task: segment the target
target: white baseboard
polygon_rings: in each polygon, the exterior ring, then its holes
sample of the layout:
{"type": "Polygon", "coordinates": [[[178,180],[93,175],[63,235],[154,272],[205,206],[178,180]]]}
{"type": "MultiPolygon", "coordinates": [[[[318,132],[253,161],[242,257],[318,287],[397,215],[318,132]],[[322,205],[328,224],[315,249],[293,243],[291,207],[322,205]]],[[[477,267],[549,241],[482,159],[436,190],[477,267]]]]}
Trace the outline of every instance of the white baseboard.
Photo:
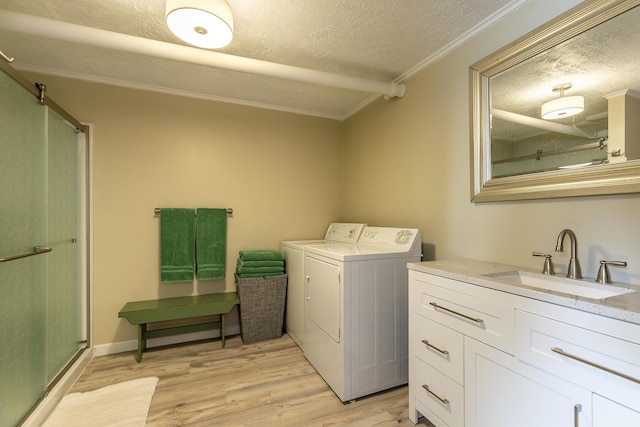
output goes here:
{"type": "Polygon", "coordinates": [[[88,347],[63,376],[60,380],[49,392],[36,407],[26,420],[22,423],[21,427],[40,427],[53,411],[60,401],[73,385],[83,372],[86,367],[92,359],[94,355],[94,350],[88,347]]]}
{"type": "MultiPolygon", "coordinates": [[[[162,346],[193,341],[216,338],[220,337],[220,332],[218,328],[213,330],[197,332],[158,338],[154,338],[147,340],[147,348],[157,347],[162,346]]],[[[104,344],[94,346],[94,356],[98,356],[107,355],[136,350],[138,349],[138,340],[120,341],[119,342],[104,344]]],[[[240,334],[240,324],[230,325],[225,327],[225,336],[237,335],[240,334]]]]}

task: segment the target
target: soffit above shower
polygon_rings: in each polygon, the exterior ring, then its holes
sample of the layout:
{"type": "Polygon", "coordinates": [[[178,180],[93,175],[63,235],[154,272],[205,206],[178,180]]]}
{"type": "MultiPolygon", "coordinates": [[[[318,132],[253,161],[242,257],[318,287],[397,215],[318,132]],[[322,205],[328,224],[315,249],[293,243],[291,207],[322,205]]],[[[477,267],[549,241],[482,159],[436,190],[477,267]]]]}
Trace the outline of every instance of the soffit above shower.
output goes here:
{"type": "MultiPolygon", "coordinates": [[[[402,82],[473,33],[497,20],[521,4],[525,0],[439,1],[413,0],[227,0],[234,13],[234,38],[230,45],[216,52],[380,82],[402,82]]],[[[381,95],[213,67],[172,58],[152,56],[38,35],[26,28],[17,31],[7,30],[0,23],[0,49],[15,60],[14,67],[20,70],[67,76],[92,81],[249,105],[341,120],[351,115],[381,95]]],[[[7,11],[178,45],[187,46],[170,32],[165,23],[165,0],[0,0],[0,11],[7,11]]]]}

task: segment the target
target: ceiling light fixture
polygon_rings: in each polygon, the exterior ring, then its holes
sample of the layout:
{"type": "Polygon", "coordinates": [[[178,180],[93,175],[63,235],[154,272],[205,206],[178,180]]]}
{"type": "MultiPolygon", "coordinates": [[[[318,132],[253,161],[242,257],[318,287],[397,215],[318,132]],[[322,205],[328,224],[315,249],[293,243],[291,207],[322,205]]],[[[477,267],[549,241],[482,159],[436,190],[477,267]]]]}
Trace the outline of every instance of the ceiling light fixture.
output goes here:
{"type": "Polygon", "coordinates": [[[233,35],[233,17],[231,8],[225,0],[166,0],[166,20],[169,28],[177,37],[190,44],[202,48],[212,49],[226,46],[231,42],[233,35]]]}
{"type": "Polygon", "coordinates": [[[541,106],[542,119],[552,120],[576,115],[580,113],[584,110],[584,98],[581,96],[574,96],[564,97],[564,91],[572,87],[572,83],[565,83],[554,86],[552,90],[560,93],[560,97],[545,103],[541,106]]]}

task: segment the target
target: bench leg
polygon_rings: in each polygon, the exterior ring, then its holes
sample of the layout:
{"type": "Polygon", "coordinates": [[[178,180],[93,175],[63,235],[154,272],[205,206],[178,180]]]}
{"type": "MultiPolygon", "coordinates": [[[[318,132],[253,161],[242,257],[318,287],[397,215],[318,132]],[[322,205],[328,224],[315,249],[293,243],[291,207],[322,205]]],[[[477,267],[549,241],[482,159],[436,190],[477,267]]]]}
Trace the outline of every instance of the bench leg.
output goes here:
{"type": "Polygon", "coordinates": [[[136,359],[138,363],[140,363],[142,359],[142,354],[143,352],[146,348],[146,335],[145,337],[146,329],[146,324],[139,324],[138,327],[138,350],[136,359]]]}
{"type": "Polygon", "coordinates": [[[222,348],[226,347],[225,346],[225,331],[224,333],[225,325],[225,314],[223,313],[221,314],[220,315],[220,325],[221,323],[220,330],[221,340],[222,348]]]}

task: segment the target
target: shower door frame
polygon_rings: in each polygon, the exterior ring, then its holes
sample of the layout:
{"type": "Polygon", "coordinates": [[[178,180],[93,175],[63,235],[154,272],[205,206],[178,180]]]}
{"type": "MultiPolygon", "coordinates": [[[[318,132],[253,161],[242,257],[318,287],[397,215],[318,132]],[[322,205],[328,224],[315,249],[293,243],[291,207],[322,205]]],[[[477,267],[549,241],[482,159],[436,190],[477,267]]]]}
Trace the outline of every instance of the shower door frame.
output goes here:
{"type": "Polygon", "coordinates": [[[83,330],[86,341],[85,347],[79,349],[67,364],[47,385],[40,400],[35,402],[30,412],[26,414],[20,424],[22,426],[39,426],[43,423],[93,358],[92,323],[93,312],[92,307],[92,217],[92,125],[81,123],[46,95],[46,86],[32,83],[16,70],[8,63],[0,59],[0,70],[30,92],[34,96],[39,99],[40,104],[46,106],[85,135],[85,143],[80,147],[81,152],[79,168],[80,176],[79,184],[81,209],[80,216],[80,227],[83,237],[82,241],[80,267],[81,281],[83,286],[84,302],[82,309],[84,320],[83,330]]]}

